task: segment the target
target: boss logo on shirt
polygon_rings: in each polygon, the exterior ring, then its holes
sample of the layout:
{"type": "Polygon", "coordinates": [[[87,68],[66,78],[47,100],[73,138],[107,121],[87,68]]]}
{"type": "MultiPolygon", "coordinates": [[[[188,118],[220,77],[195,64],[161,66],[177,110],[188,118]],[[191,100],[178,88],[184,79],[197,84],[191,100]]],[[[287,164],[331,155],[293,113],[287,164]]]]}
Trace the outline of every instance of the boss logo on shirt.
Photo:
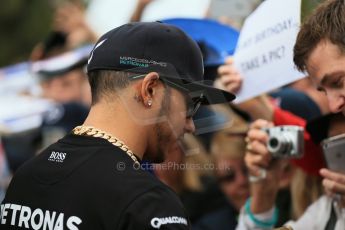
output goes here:
{"type": "Polygon", "coordinates": [[[160,217],[162,218],[155,217],[151,219],[151,226],[154,228],[158,229],[162,226],[160,225],[173,224],[182,224],[188,226],[188,222],[187,222],[186,218],[175,216],[171,216],[169,217],[160,217]]]}
{"type": "Polygon", "coordinates": [[[62,152],[58,152],[52,151],[52,152],[49,158],[47,159],[50,161],[56,162],[63,163],[63,162],[65,159],[67,154],[62,152]]]}

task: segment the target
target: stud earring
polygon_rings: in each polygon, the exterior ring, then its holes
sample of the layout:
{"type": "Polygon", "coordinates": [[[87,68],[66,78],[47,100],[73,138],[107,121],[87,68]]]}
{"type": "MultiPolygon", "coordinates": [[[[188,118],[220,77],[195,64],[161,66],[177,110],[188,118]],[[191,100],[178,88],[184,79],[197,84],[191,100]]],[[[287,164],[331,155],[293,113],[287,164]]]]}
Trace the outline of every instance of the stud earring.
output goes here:
{"type": "Polygon", "coordinates": [[[149,99],[147,103],[147,104],[150,108],[152,105],[152,99],[149,99]]]}

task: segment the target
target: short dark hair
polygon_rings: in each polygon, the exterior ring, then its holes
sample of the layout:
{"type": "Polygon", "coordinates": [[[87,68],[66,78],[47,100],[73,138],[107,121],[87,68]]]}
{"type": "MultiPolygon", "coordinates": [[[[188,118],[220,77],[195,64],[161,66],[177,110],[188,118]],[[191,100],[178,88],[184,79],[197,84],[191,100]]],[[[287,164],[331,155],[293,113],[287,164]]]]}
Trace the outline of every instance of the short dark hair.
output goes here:
{"type": "Polygon", "coordinates": [[[339,50],[345,54],[345,0],[327,0],[319,5],[312,13],[303,23],[299,32],[297,38],[294,48],[294,62],[298,70],[302,71],[306,71],[306,62],[310,54],[315,48],[319,42],[325,39],[338,46],[339,50]]]}
{"type": "Polygon", "coordinates": [[[125,88],[130,84],[130,82],[129,77],[134,74],[132,73],[120,71],[106,70],[96,70],[88,73],[88,77],[91,89],[92,99],[92,105],[96,104],[102,97],[110,95],[115,93],[115,92],[125,88]]]}

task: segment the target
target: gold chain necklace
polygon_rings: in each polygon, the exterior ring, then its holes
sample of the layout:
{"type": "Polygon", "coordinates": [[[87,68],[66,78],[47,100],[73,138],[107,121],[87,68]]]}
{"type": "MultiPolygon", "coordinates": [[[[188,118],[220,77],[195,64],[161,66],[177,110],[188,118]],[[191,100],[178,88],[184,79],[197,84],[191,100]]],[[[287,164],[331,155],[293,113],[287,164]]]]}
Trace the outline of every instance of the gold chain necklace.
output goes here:
{"type": "Polygon", "coordinates": [[[117,138],[103,131],[90,126],[85,126],[81,125],[76,127],[72,130],[72,133],[76,135],[87,136],[102,138],[106,140],[115,146],[119,147],[122,150],[127,153],[127,154],[134,162],[134,167],[140,167],[140,164],[137,158],[134,154],[129,148],[129,147],[124,144],[125,143],[121,141],[117,138]]]}

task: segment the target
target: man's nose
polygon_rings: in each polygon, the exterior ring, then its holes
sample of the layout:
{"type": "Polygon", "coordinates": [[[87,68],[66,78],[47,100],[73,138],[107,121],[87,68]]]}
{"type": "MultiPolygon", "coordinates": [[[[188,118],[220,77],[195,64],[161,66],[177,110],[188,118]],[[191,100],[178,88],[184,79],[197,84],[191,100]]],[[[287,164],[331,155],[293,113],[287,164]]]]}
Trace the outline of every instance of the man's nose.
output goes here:
{"type": "Polygon", "coordinates": [[[330,111],[333,113],[337,113],[341,111],[342,111],[343,107],[344,109],[345,104],[345,100],[344,96],[340,95],[341,94],[337,95],[336,93],[329,93],[327,96],[329,104],[330,111]]]}
{"type": "Polygon", "coordinates": [[[194,133],[195,131],[195,126],[194,122],[192,118],[186,118],[185,128],[185,132],[188,133],[194,133]]]}

